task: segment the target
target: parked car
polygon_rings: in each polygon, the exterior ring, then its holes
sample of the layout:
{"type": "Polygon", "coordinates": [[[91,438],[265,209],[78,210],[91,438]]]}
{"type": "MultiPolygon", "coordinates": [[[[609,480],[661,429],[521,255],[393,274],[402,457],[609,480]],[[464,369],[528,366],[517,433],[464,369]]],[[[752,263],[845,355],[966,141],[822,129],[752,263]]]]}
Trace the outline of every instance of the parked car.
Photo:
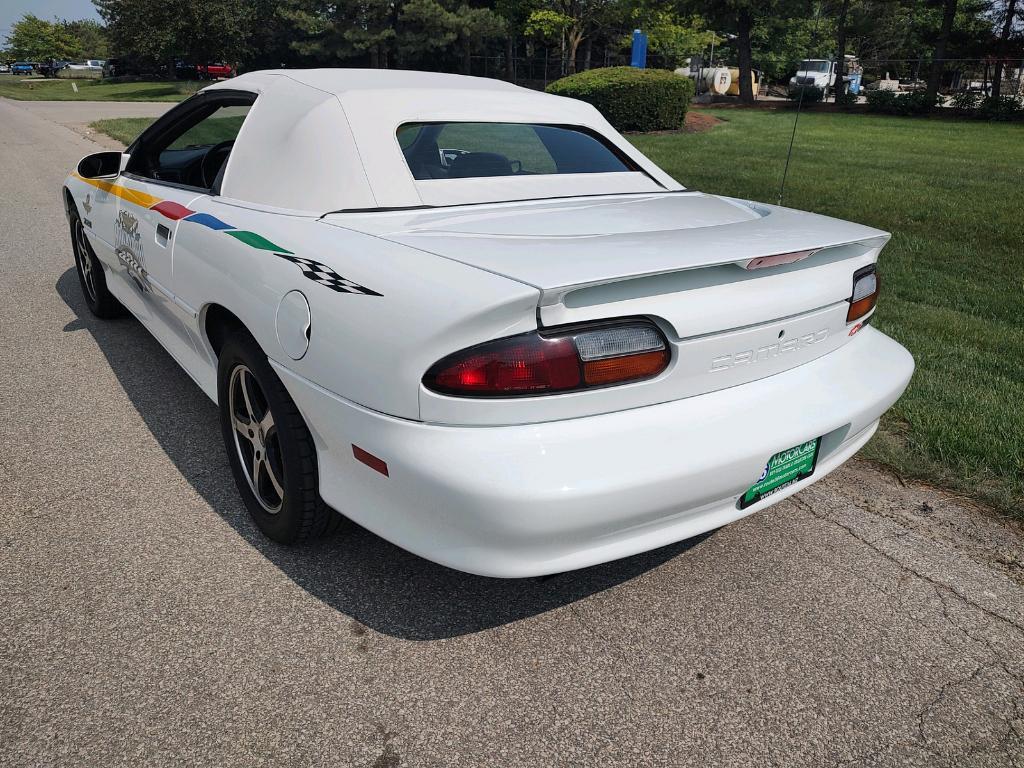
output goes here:
{"type": "Polygon", "coordinates": [[[234,70],[230,65],[223,63],[209,63],[195,67],[200,79],[217,79],[230,78],[234,76],[234,70]]]}
{"type": "Polygon", "coordinates": [[[176,60],[174,64],[174,75],[176,79],[183,80],[193,80],[198,79],[196,67],[195,65],[181,60],[176,60]]]}
{"type": "Polygon", "coordinates": [[[0,74],[9,74],[11,70],[10,65],[4,63],[0,63],[0,74]]]}
{"type": "Polygon", "coordinates": [[[150,77],[165,78],[171,76],[166,64],[160,64],[132,57],[119,57],[106,60],[102,68],[103,76],[107,78],[122,77],[150,77]]]}
{"type": "Polygon", "coordinates": [[[292,543],[331,531],[343,514],[400,546],[454,568],[490,576],[521,577],[565,571],[641,552],[710,530],[766,508],[838,468],[873,436],[880,417],[903,393],[915,366],[907,350],[870,325],[881,286],[876,262],[890,235],[878,229],[819,215],[686,189],[624,139],[588,104],[481,78],[382,70],[291,70],[249,73],[208,87],[158,119],[124,151],[91,154],[65,179],[63,194],[84,301],[102,319],[128,308],[219,407],[221,430],[237,487],[259,529],[278,542],[292,543]]]}
{"type": "Polygon", "coordinates": [[[30,62],[18,61],[20,62],[14,62],[11,66],[11,73],[15,75],[29,75],[33,73],[36,65],[30,62]]]}
{"type": "Polygon", "coordinates": [[[106,62],[103,60],[98,60],[94,59],[72,64],[69,64],[69,69],[76,72],[86,72],[88,73],[103,72],[106,62]]]}
{"type": "Polygon", "coordinates": [[[37,73],[45,77],[56,77],[58,72],[66,68],[68,68],[70,63],[66,61],[50,61],[37,64],[37,73]]]}

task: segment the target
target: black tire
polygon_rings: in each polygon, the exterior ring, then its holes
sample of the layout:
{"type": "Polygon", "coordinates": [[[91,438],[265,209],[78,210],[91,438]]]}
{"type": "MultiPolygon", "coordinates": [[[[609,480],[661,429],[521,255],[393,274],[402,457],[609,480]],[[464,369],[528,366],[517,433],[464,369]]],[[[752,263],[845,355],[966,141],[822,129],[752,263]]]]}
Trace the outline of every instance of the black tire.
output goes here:
{"type": "Polygon", "coordinates": [[[255,523],[266,536],[282,544],[294,544],[333,533],[342,519],[341,515],[326,505],[319,496],[317,455],[312,437],[294,402],[270,365],[265,354],[250,334],[240,329],[227,337],[220,351],[218,366],[218,397],[223,438],[236,485],[255,523]],[[235,429],[237,424],[246,424],[253,429],[235,429]],[[269,426],[264,429],[269,414],[269,426]]]}
{"type": "Polygon", "coordinates": [[[70,229],[73,253],[82,292],[88,307],[95,316],[105,319],[117,317],[123,314],[124,308],[108,289],[103,268],[88,241],[81,218],[76,208],[72,207],[70,214],[70,229]]]}

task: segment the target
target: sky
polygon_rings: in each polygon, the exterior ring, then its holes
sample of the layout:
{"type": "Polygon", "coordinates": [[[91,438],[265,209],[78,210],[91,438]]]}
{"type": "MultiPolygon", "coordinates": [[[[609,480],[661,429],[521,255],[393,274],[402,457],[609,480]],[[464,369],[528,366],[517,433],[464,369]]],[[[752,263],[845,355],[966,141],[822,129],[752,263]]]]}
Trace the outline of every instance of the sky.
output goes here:
{"type": "Polygon", "coordinates": [[[51,19],[55,16],[69,20],[88,19],[100,20],[91,0],[0,0],[0,45],[5,41],[13,23],[20,19],[26,13],[32,13],[40,18],[51,19]]]}

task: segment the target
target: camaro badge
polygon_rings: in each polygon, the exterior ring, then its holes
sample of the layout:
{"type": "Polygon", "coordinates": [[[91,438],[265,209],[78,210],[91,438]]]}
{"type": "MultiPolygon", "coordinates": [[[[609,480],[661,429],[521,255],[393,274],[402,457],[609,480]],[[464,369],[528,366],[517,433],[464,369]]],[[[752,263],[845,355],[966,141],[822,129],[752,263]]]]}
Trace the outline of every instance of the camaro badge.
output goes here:
{"type": "Polygon", "coordinates": [[[773,359],[785,354],[796,351],[821,342],[829,336],[828,328],[780,342],[771,344],[754,349],[750,349],[714,358],[711,362],[710,372],[727,370],[743,365],[749,365],[773,359]]]}
{"type": "Polygon", "coordinates": [[[140,290],[144,292],[149,290],[148,276],[146,271],[142,244],[136,217],[126,210],[121,209],[115,221],[115,252],[117,257],[140,290]]]}

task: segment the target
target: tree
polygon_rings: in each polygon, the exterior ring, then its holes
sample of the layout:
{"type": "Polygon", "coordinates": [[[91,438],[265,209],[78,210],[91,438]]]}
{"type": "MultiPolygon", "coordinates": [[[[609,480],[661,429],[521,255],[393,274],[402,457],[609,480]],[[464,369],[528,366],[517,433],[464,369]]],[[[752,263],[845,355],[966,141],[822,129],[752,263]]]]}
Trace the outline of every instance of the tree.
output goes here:
{"type": "Polygon", "coordinates": [[[80,56],[85,59],[106,59],[109,55],[109,47],[105,28],[95,20],[88,19],[84,20],[65,21],[61,22],[70,37],[76,41],[80,56]]]}
{"type": "Polygon", "coordinates": [[[753,30],[760,21],[779,10],[775,7],[781,4],[775,0],[705,0],[694,4],[695,8],[707,16],[716,32],[733,32],[740,80],[739,86],[740,100],[745,103],[753,103],[755,97],[751,83],[753,70],[752,39],[753,30]]]}
{"type": "Polygon", "coordinates": [[[784,80],[796,70],[800,62],[809,58],[823,58],[831,53],[832,28],[830,20],[821,18],[812,11],[809,3],[792,4],[789,12],[776,12],[762,17],[755,22],[751,35],[751,45],[754,61],[769,80],[784,80]]]}
{"type": "MultiPolygon", "coordinates": [[[[678,14],[664,7],[653,7],[645,3],[634,10],[632,17],[633,27],[642,29],[647,33],[649,50],[660,57],[668,68],[674,68],[682,65],[685,59],[701,52],[711,45],[720,43],[722,39],[706,28],[706,21],[698,14],[684,15],[678,14]]],[[[631,34],[622,39],[623,48],[631,44],[631,34]]]]}
{"type": "Polygon", "coordinates": [[[332,64],[351,59],[364,59],[373,68],[388,67],[397,50],[397,25],[402,9],[401,0],[349,0],[342,2],[327,0],[289,0],[280,6],[279,13],[294,27],[297,39],[292,42],[292,48],[301,56],[319,63],[332,64]]]}
{"type": "Polygon", "coordinates": [[[739,86],[739,96],[741,101],[751,105],[756,99],[752,89],[752,69],[751,33],[753,22],[753,16],[749,4],[743,4],[737,10],[737,42],[738,65],[740,81],[739,86]]]}
{"type": "Polygon", "coordinates": [[[536,8],[537,0],[496,0],[492,4],[494,11],[504,20],[505,28],[505,43],[506,75],[509,80],[516,81],[516,58],[519,38],[524,32],[529,15],[536,8]]]}
{"type": "Polygon", "coordinates": [[[1005,0],[1002,16],[1002,27],[999,35],[998,52],[992,85],[992,98],[999,98],[1001,94],[1001,85],[1006,59],[1009,54],[1009,43],[1015,25],[1017,12],[1017,0],[1005,0]]]}
{"type": "Polygon", "coordinates": [[[851,0],[841,0],[836,21],[836,77],[834,90],[836,103],[840,104],[846,92],[845,69],[845,61],[847,36],[847,19],[851,0]]]}
{"type": "Polygon", "coordinates": [[[7,38],[8,55],[16,59],[36,62],[45,61],[74,59],[81,56],[81,49],[79,43],[69,32],[64,23],[47,21],[32,14],[25,14],[19,21],[15,22],[7,38]]]}
{"type": "Polygon", "coordinates": [[[470,74],[471,57],[474,52],[482,49],[488,40],[498,38],[504,35],[505,29],[505,23],[503,19],[491,10],[487,8],[472,8],[463,4],[456,9],[454,16],[456,39],[463,52],[463,73],[470,74]]]}
{"type": "Polygon", "coordinates": [[[557,39],[560,44],[562,65],[561,70],[562,74],[575,74],[577,53],[580,45],[603,21],[602,17],[615,4],[613,0],[546,0],[541,7],[529,14],[525,28],[527,33],[548,40],[557,39]]]}
{"type": "Polygon", "coordinates": [[[92,0],[106,24],[110,47],[115,55],[130,57],[153,64],[167,63],[172,69],[176,58],[200,64],[216,61],[236,62],[248,54],[249,40],[253,30],[253,5],[245,0],[178,0],[171,4],[164,0],[92,0]]]}
{"type": "Polygon", "coordinates": [[[941,82],[942,73],[945,66],[946,51],[956,14],[958,0],[944,0],[944,9],[942,23],[936,41],[927,84],[928,103],[933,105],[941,82]]]}
{"type": "Polygon", "coordinates": [[[400,19],[402,33],[398,43],[398,48],[404,56],[414,58],[425,58],[446,51],[458,40],[457,22],[455,14],[446,9],[436,0],[409,0],[402,10],[400,19]]]}

